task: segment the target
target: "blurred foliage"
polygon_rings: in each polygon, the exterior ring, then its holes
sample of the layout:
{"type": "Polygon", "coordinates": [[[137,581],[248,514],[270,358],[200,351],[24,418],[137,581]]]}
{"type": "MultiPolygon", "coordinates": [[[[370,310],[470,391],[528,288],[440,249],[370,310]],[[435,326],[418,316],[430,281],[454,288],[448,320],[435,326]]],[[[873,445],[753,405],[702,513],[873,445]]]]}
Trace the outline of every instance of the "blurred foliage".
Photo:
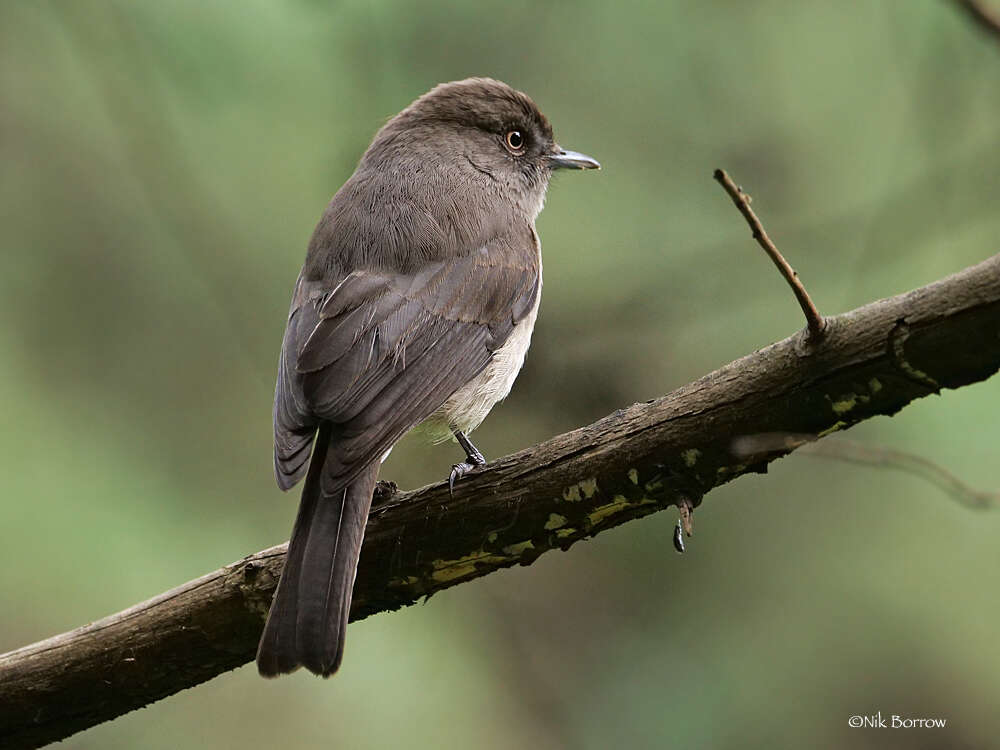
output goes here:
{"type": "MultiPolygon", "coordinates": [[[[545,249],[545,293],[533,347],[515,391],[476,434],[487,457],[524,447],[634,401],[652,398],[801,327],[795,302],[710,174],[723,166],[755,197],[755,208],[826,314],[932,281],[998,251],[1000,49],[944,0],[583,3],[228,2],[8,2],[0,4],[0,397],[4,415],[0,485],[0,650],[13,648],[108,614],[288,536],[297,498],[279,494],[271,478],[269,422],[273,372],[290,292],[314,223],[381,123],[437,82],[475,75],[496,76],[530,93],[552,120],[561,143],[601,159],[603,172],[557,176],[538,226],[545,249]]],[[[963,510],[920,480],[799,456],[715,492],[701,507],[687,556],[672,553],[670,512],[434,598],[430,603],[352,625],[344,670],[328,683],[302,675],[265,683],[250,666],[69,740],[66,748],[256,747],[682,747],[984,747],[996,742],[1000,658],[996,638],[1000,519],[963,510]],[[876,713],[948,718],[945,730],[851,730],[849,715],[876,713]]],[[[973,484],[996,487],[997,382],[938,396],[853,431],[853,437],[931,456],[973,484]]],[[[382,472],[407,487],[443,478],[458,450],[406,440],[382,472]]]]}

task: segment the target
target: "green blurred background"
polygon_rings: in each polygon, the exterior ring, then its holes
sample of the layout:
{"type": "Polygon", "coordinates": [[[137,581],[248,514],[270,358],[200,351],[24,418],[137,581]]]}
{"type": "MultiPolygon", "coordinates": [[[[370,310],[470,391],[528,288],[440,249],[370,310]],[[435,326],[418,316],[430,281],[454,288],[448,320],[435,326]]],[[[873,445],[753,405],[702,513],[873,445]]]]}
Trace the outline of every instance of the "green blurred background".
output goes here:
{"type": "MultiPolygon", "coordinates": [[[[1000,251],[1000,47],[943,0],[808,2],[448,2],[5,2],[0,5],[0,452],[0,652],[90,622],[287,537],[298,498],[278,492],[271,477],[270,416],[273,374],[290,294],[314,223],[381,123],[438,82],[474,75],[496,76],[531,94],[553,122],[561,143],[599,158],[603,172],[557,176],[538,224],[545,250],[545,292],[532,350],[514,392],[476,434],[486,456],[498,457],[672,388],[801,327],[797,306],[710,172],[724,166],[753,194],[758,212],[827,314],[933,281],[1000,251]]],[[[302,674],[267,683],[249,666],[68,740],[66,748],[425,747],[997,747],[1000,515],[968,512],[915,478],[795,456],[707,496],[686,556],[671,551],[672,511],[631,524],[571,550],[437,595],[427,604],[351,625],[345,667],[327,683],[302,674]],[[852,730],[848,716],[877,713],[948,719],[943,730],[852,730]]],[[[928,455],[977,486],[997,487],[998,380],[938,396],[855,429],[851,437],[928,455]]],[[[382,473],[406,488],[441,479],[460,452],[410,439],[398,446],[382,473]]]]}

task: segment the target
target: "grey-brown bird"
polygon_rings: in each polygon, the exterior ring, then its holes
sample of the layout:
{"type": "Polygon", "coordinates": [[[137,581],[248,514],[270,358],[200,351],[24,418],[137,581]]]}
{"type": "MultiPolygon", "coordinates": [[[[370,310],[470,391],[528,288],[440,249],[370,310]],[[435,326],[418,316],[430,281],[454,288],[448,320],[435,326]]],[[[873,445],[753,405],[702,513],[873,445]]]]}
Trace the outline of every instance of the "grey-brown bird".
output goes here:
{"type": "Polygon", "coordinates": [[[543,268],[535,225],[553,169],[598,169],[595,159],[558,147],[549,123],[529,97],[496,80],[475,78],[440,85],[414,102],[380,129],[351,177],[334,196],[314,232],[293,296],[281,351],[273,411],[275,474],[283,491],[307,476],[284,567],[259,646],[257,661],[260,674],[273,677],[302,667],[327,677],[341,664],[356,569],[379,466],[396,441],[422,423],[435,439],[457,438],[467,459],[453,466],[449,482],[486,460],[466,437],[510,390],[527,351],[540,300],[543,268]]]}

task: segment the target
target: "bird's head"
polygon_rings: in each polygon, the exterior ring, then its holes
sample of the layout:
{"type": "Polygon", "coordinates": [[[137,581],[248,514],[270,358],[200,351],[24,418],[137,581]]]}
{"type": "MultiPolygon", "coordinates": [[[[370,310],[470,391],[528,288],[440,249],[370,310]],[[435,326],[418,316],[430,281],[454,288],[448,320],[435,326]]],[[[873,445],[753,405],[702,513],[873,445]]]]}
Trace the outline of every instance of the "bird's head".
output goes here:
{"type": "Polygon", "coordinates": [[[601,166],[591,157],[561,148],[555,141],[551,125],[533,101],[526,95],[499,81],[487,78],[471,78],[465,80],[441,84],[419,98],[386,124],[376,137],[362,162],[388,164],[423,173],[433,180],[435,172],[466,174],[476,182],[505,194],[534,217],[541,208],[550,176],[555,169],[596,169],[601,166]]]}

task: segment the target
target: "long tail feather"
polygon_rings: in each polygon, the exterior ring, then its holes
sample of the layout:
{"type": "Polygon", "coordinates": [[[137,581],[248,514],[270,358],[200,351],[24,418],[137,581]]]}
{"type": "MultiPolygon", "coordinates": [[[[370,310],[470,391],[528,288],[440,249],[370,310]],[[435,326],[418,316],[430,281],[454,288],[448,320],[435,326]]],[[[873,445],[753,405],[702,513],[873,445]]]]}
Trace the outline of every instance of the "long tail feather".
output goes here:
{"type": "Polygon", "coordinates": [[[290,672],[303,665],[313,673],[327,677],[336,671],[341,662],[355,576],[373,491],[379,467],[377,463],[365,469],[347,486],[329,495],[322,490],[323,465],[332,446],[328,426],[320,429],[304,487],[286,561],[258,649],[257,662],[260,675],[271,677],[290,672]]]}

